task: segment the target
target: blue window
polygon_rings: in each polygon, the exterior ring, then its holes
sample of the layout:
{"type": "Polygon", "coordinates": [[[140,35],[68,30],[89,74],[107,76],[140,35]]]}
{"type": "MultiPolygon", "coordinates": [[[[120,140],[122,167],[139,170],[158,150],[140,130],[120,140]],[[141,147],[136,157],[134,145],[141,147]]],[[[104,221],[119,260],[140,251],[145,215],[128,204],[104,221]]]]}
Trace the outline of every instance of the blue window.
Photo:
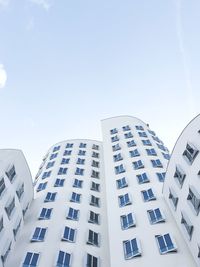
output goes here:
{"type": "Polygon", "coordinates": [[[120,143],[117,144],[112,146],[112,149],[114,152],[118,150],[121,150],[121,148],[119,144],[120,143]]]}
{"type": "Polygon", "coordinates": [[[119,206],[122,207],[129,205],[132,203],[130,197],[128,193],[124,194],[126,195],[122,195],[118,197],[119,201],[119,206]]]}
{"type": "Polygon", "coordinates": [[[116,162],[122,160],[123,160],[123,158],[121,154],[122,153],[117,153],[119,154],[113,155],[113,159],[115,163],[116,162]]]}
{"type": "Polygon", "coordinates": [[[100,172],[92,170],[92,171],[91,177],[94,178],[95,178],[99,179],[100,177],[100,172]]]}
{"type": "Polygon", "coordinates": [[[122,127],[123,131],[130,131],[131,129],[129,125],[124,126],[122,127]]]}
{"type": "Polygon", "coordinates": [[[44,241],[45,236],[47,228],[43,228],[37,227],[36,228],[32,237],[31,241],[34,242],[40,242],[44,241]]]}
{"type": "Polygon", "coordinates": [[[39,253],[27,252],[25,259],[23,263],[22,267],[34,267],[38,266],[39,257],[39,253]]]}
{"type": "Polygon", "coordinates": [[[159,208],[154,209],[148,210],[147,209],[148,216],[151,224],[155,224],[160,222],[164,222],[165,220],[165,219],[159,208]]]}
{"type": "Polygon", "coordinates": [[[73,143],[67,143],[66,146],[66,148],[72,148],[73,147],[73,143]]]}
{"type": "Polygon", "coordinates": [[[62,239],[63,241],[74,242],[75,242],[75,236],[76,230],[69,227],[65,227],[64,230],[63,236],[62,239]]]}
{"type": "Polygon", "coordinates": [[[45,189],[47,185],[47,182],[43,182],[45,183],[41,183],[38,185],[37,192],[41,191],[45,189]]]}
{"type": "Polygon", "coordinates": [[[169,233],[162,235],[156,235],[155,237],[159,248],[160,254],[165,254],[171,252],[176,252],[177,250],[176,244],[175,243],[173,239],[171,238],[169,233]]]}
{"type": "Polygon", "coordinates": [[[137,149],[133,149],[135,150],[129,151],[130,155],[130,157],[135,157],[140,156],[140,155],[137,149]]]}
{"type": "Polygon", "coordinates": [[[137,176],[138,182],[139,184],[148,183],[150,181],[146,173],[141,173],[143,174],[138,174],[137,176]]]}
{"type": "Polygon", "coordinates": [[[57,193],[56,192],[54,193],[48,192],[44,201],[45,202],[51,202],[55,201],[55,198],[57,193]]]}
{"type": "Polygon", "coordinates": [[[111,136],[113,134],[116,134],[118,132],[116,128],[112,129],[110,131],[111,136]]]}
{"type": "Polygon", "coordinates": [[[171,188],[169,188],[169,199],[171,203],[172,204],[174,209],[176,209],[178,204],[178,197],[175,191],[171,188]]]}
{"type": "Polygon", "coordinates": [[[165,174],[167,173],[163,172],[161,173],[156,173],[156,174],[158,178],[159,182],[164,182],[165,178],[165,174]]]}
{"type": "Polygon", "coordinates": [[[138,132],[139,136],[141,137],[145,137],[146,139],[147,135],[145,132],[138,132]]]}
{"type": "Polygon", "coordinates": [[[58,173],[58,175],[63,175],[67,174],[67,168],[60,167],[58,173]]]}
{"type": "Polygon", "coordinates": [[[135,223],[135,218],[133,214],[134,213],[130,213],[125,215],[120,216],[121,222],[122,231],[123,230],[128,229],[137,225],[135,223]]]}
{"type": "Polygon", "coordinates": [[[128,184],[125,177],[122,178],[117,180],[116,181],[118,190],[119,189],[129,186],[128,185],[128,184]]]}
{"type": "Polygon", "coordinates": [[[111,137],[111,142],[115,142],[120,140],[119,139],[117,135],[111,137]]]}
{"type": "Polygon", "coordinates": [[[163,145],[156,143],[159,149],[164,150],[162,151],[167,151],[167,148],[163,145]]]}
{"type": "Polygon", "coordinates": [[[95,246],[99,246],[99,234],[91,230],[89,230],[87,244],[94,245],[95,246]]]}
{"type": "Polygon", "coordinates": [[[72,193],[70,201],[73,202],[80,203],[81,194],[80,194],[73,192],[72,193]]]}
{"type": "Polygon", "coordinates": [[[51,154],[50,159],[51,160],[57,157],[58,153],[53,153],[55,154],[51,154]]]}
{"type": "Polygon", "coordinates": [[[143,131],[144,130],[143,126],[138,125],[134,126],[136,127],[136,130],[140,130],[143,131]]]}
{"type": "Polygon", "coordinates": [[[86,155],[86,151],[84,150],[79,150],[78,155],[81,156],[85,156],[86,155]]]}
{"type": "Polygon", "coordinates": [[[99,162],[94,160],[93,159],[91,166],[94,167],[99,168],[99,162]]]}
{"type": "Polygon", "coordinates": [[[115,166],[115,174],[119,174],[125,172],[125,168],[124,168],[123,164],[119,164],[121,165],[115,166]]]}
{"type": "Polygon", "coordinates": [[[127,144],[128,147],[132,147],[136,146],[136,144],[134,140],[130,140],[132,141],[128,141],[127,144]]]}
{"type": "Polygon", "coordinates": [[[68,252],[59,251],[59,254],[57,259],[56,266],[54,267],[70,267],[71,265],[71,256],[72,258],[71,254],[67,253],[68,252]]]}
{"type": "Polygon", "coordinates": [[[83,181],[81,180],[75,179],[74,182],[73,187],[80,188],[82,188],[82,185],[83,181]]]}
{"type": "Polygon", "coordinates": [[[99,150],[99,145],[93,144],[92,149],[97,150],[99,150]]]}
{"type": "Polygon", "coordinates": [[[181,212],[181,223],[184,227],[184,229],[188,235],[189,239],[191,240],[194,228],[194,227],[190,221],[188,217],[185,213],[186,212],[181,212]]]}
{"type": "Polygon", "coordinates": [[[92,157],[97,158],[99,158],[99,153],[93,151],[92,156],[92,157]]]}
{"type": "Polygon", "coordinates": [[[96,197],[92,195],[91,196],[90,205],[97,207],[100,207],[100,198],[96,197]]]}
{"type": "Polygon", "coordinates": [[[132,138],[133,138],[133,134],[130,132],[124,134],[125,139],[132,138]]]}
{"type": "MultiPolygon", "coordinates": [[[[200,196],[199,192],[197,192],[196,188],[194,186],[190,185],[189,188],[189,192],[187,198],[188,203],[192,209],[195,213],[197,215],[199,214],[200,208],[200,196]]],[[[175,196],[175,191],[173,194],[174,198],[175,196]]],[[[171,192],[172,194],[172,190],[171,188],[171,192]]]]}
{"type": "Polygon", "coordinates": [[[52,210],[54,209],[50,208],[42,208],[42,210],[39,216],[39,219],[42,220],[47,220],[51,218],[52,210]]]}
{"type": "Polygon", "coordinates": [[[150,141],[151,140],[146,139],[148,140],[142,140],[143,145],[147,146],[151,146],[152,145],[150,141]]]}
{"type": "Polygon", "coordinates": [[[75,175],[84,175],[84,169],[80,168],[76,168],[75,175]]]}
{"type": "Polygon", "coordinates": [[[5,210],[9,219],[11,218],[11,216],[13,213],[15,206],[15,197],[11,198],[13,199],[9,199],[7,203],[6,202],[5,210]]]}
{"type": "Polygon", "coordinates": [[[62,158],[61,164],[63,165],[64,164],[68,164],[70,160],[69,158],[62,158]]]}
{"type": "Polygon", "coordinates": [[[163,157],[168,160],[170,159],[170,155],[167,153],[162,153],[163,157]]]}
{"type": "Polygon", "coordinates": [[[123,241],[124,253],[125,259],[130,259],[136,257],[141,256],[141,250],[139,242],[137,238],[135,238],[131,240],[127,240],[123,241]]]}
{"type": "Polygon", "coordinates": [[[146,190],[141,191],[143,198],[144,201],[147,202],[152,200],[156,200],[156,198],[154,194],[152,189],[151,188],[146,190]]]}
{"type": "Polygon", "coordinates": [[[46,165],[46,169],[47,169],[54,166],[55,161],[51,161],[53,162],[48,162],[47,167],[46,165]]]}
{"type": "Polygon", "coordinates": [[[86,148],[87,144],[85,143],[80,143],[79,148],[86,148]]]}
{"type": "Polygon", "coordinates": [[[89,219],[88,222],[91,223],[95,224],[99,224],[99,220],[100,216],[99,214],[92,211],[90,211],[89,219]]]}
{"type": "Polygon", "coordinates": [[[99,267],[99,259],[96,257],[90,254],[87,254],[86,261],[86,267],[99,267]]]}
{"type": "Polygon", "coordinates": [[[63,187],[64,185],[65,179],[61,179],[57,178],[55,182],[54,187],[63,187]]]}
{"type": "Polygon", "coordinates": [[[55,152],[59,150],[60,148],[60,146],[57,146],[53,148],[53,152],[55,152]]]}
{"type": "Polygon", "coordinates": [[[48,178],[51,174],[51,171],[47,171],[49,172],[44,172],[42,176],[42,179],[48,178]]]}
{"type": "Polygon", "coordinates": [[[73,220],[77,221],[79,217],[79,210],[75,209],[70,207],[68,212],[67,219],[73,220]]]}
{"type": "Polygon", "coordinates": [[[194,160],[198,154],[199,152],[197,148],[192,144],[191,143],[187,143],[186,147],[183,153],[183,155],[186,160],[189,164],[192,164],[194,160]]]}
{"type": "Polygon", "coordinates": [[[160,160],[158,159],[154,160],[151,160],[153,167],[158,168],[162,168],[163,166],[160,160]]]}
{"type": "Polygon", "coordinates": [[[100,184],[93,182],[92,181],[91,190],[95,191],[100,192],[100,184]]]}
{"type": "Polygon", "coordinates": [[[156,135],[154,131],[148,129],[148,131],[151,135],[155,136],[156,135]]]}
{"type": "Polygon", "coordinates": [[[133,164],[133,168],[136,170],[139,169],[144,168],[144,165],[141,160],[139,160],[132,163],[133,164]]]}
{"type": "Polygon", "coordinates": [[[147,155],[152,156],[157,156],[157,154],[155,150],[156,149],[150,148],[152,149],[146,149],[147,155]]]}
{"type": "Polygon", "coordinates": [[[80,164],[84,165],[85,163],[85,159],[78,158],[76,163],[79,164],[80,164]]]}
{"type": "Polygon", "coordinates": [[[63,156],[71,155],[72,150],[65,150],[63,156]]]}
{"type": "Polygon", "coordinates": [[[159,143],[164,143],[156,136],[152,136],[152,137],[155,141],[159,143]]]}
{"type": "Polygon", "coordinates": [[[174,175],[175,180],[178,182],[179,187],[180,187],[182,188],[186,175],[184,171],[182,170],[181,166],[177,165],[176,164],[176,169],[174,175]]]}
{"type": "Polygon", "coordinates": [[[12,183],[14,179],[16,176],[15,166],[14,165],[10,165],[12,166],[9,166],[8,170],[4,173],[6,173],[6,175],[10,181],[12,183]]]}

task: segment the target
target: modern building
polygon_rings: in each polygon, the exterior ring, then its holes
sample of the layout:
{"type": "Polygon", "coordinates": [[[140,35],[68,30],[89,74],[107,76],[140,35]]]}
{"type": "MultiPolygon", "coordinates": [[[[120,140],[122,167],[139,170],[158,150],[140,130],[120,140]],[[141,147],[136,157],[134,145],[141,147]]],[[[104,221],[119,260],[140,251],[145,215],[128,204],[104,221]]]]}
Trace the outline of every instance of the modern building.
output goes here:
{"type": "MultiPolygon", "coordinates": [[[[18,175],[18,164],[10,157],[5,155],[6,163],[0,166],[3,177],[7,175],[7,165],[14,166],[17,174],[15,179],[16,187],[13,182],[6,183],[3,191],[10,190],[10,199],[21,187],[24,182],[23,197],[19,202],[21,209],[21,219],[24,224],[20,223],[20,230],[15,241],[14,230],[19,223],[13,224],[5,209],[10,203],[0,200],[0,205],[3,205],[3,227],[1,227],[1,213],[0,217],[0,239],[1,267],[133,267],[159,266],[166,267],[194,267],[199,265],[196,259],[198,250],[198,232],[193,232],[192,241],[196,249],[195,254],[187,238],[187,233],[181,231],[183,227],[187,228],[183,222],[179,223],[175,213],[171,206],[172,199],[169,195],[169,190],[177,185],[175,180],[170,173],[174,171],[173,162],[178,158],[173,153],[169,163],[169,152],[163,143],[149,127],[146,123],[136,118],[128,116],[120,116],[102,120],[102,129],[103,141],[79,139],[64,141],[56,144],[50,148],[45,156],[34,181],[34,199],[32,200],[32,186],[30,182],[30,173],[22,171],[22,175],[18,175]],[[7,240],[13,240],[10,248],[7,240]],[[162,193],[164,179],[165,181],[164,194],[162,193]],[[168,173],[165,180],[165,174],[168,165],[168,173]],[[23,215],[23,210],[27,210],[25,217],[23,215]],[[5,239],[5,232],[9,231],[5,239]]],[[[193,201],[189,200],[185,201],[183,194],[182,206],[187,205],[186,209],[182,208],[187,214],[187,207],[191,209],[193,201]]],[[[194,191],[195,184],[188,179],[189,188],[194,191]]],[[[20,165],[22,170],[27,168],[26,162],[20,165]]],[[[196,221],[190,218],[195,230],[196,221]]],[[[198,146],[192,138],[193,147],[198,146]]],[[[200,120],[195,125],[200,127],[200,120]]],[[[0,180],[0,193],[1,191],[1,178],[0,180]]],[[[181,146],[184,152],[186,148],[181,146]]]]}
{"type": "Polygon", "coordinates": [[[197,266],[200,266],[200,219],[199,215],[200,207],[200,155],[200,114],[190,122],[180,135],[173,150],[171,158],[169,162],[165,183],[164,184],[163,193],[167,203],[175,219],[179,229],[188,246],[189,249],[192,254],[197,266]]]}
{"type": "Polygon", "coordinates": [[[6,266],[8,259],[14,257],[16,248],[15,245],[23,231],[25,229],[24,224],[25,217],[33,198],[33,191],[32,180],[30,172],[27,164],[23,154],[20,150],[6,149],[2,149],[0,152],[0,267],[6,266]]]}

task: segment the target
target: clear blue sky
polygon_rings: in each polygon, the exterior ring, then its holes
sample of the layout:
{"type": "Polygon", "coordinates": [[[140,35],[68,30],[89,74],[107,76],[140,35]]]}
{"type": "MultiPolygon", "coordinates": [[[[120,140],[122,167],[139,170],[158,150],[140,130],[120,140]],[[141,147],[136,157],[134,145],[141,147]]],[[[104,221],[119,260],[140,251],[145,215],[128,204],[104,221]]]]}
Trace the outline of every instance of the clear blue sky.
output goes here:
{"type": "Polygon", "coordinates": [[[101,139],[100,120],[112,116],[124,114],[136,116],[149,123],[151,127],[171,150],[182,129],[199,112],[200,86],[200,0],[85,0],[0,0],[0,65],[3,65],[7,73],[7,81],[5,87],[0,90],[1,131],[0,136],[0,148],[19,148],[23,150],[34,176],[43,156],[52,144],[70,138],[84,138],[101,139]]]}

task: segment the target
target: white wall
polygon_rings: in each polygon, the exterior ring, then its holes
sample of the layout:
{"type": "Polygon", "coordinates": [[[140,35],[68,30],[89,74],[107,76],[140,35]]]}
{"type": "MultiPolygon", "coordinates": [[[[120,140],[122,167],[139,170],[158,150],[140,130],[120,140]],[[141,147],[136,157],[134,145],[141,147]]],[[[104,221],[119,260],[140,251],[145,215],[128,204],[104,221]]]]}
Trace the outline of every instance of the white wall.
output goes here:
{"type": "Polygon", "coordinates": [[[162,183],[159,182],[155,173],[165,171],[167,163],[156,143],[148,132],[148,126],[139,119],[128,116],[121,116],[108,119],[102,121],[103,139],[104,158],[106,181],[107,204],[108,218],[108,225],[109,239],[111,267],[121,266],[126,267],[156,266],[171,267],[191,267],[195,265],[184,241],[179,232],[168,208],[162,196],[162,183]],[[171,253],[164,255],[160,255],[155,238],[155,234],[164,234],[169,233],[175,238],[178,249],[178,253],[171,253]],[[140,240],[142,252],[142,256],[128,260],[124,260],[123,241],[131,239],[136,237],[140,240]],[[144,147],[140,139],[148,139],[139,137],[135,125],[142,125],[152,143],[153,147],[156,151],[159,157],[151,156],[147,156],[145,149],[150,147],[144,147]],[[147,215],[147,209],[158,208],[162,209],[166,217],[166,222],[153,225],[150,224],[147,215]],[[121,230],[120,215],[129,213],[134,212],[136,219],[136,227],[125,230],[121,230]],[[124,133],[121,128],[126,125],[130,125],[132,134],[137,146],[129,149],[125,143],[131,139],[124,140],[124,133]],[[141,190],[150,188],[151,187],[156,194],[157,200],[148,202],[144,202],[141,196],[141,190]],[[130,192],[133,204],[119,209],[118,196],[130,192]],[[142,184],[137,183],[136,174],[146,172],[150,178],[150,183],[142,184]],[[121,190],[116,188],[116,179],[126,176],[129,186],[121,190]],[[145,169],[137,170],[133,170],[132,162],[137,159],[141,159],[145,165],[145,169]],[[117,128],[118,132],[119,142],[111,143],[110,129],[117,128]],[[126,172],[120,175],[116,175],[114,171],[114,166],[121,164],[122,162],[126,168],[126,172]],[[159,158],[163,164],[164,168],[153,168],[150,159],[159,158]],[[142,156],[131,159],[128,151],[137,148],[142,156]],[[124,159],[115,164],[113,161],[113,154],[117,154],[120,151],[124,159]],[[111,145],[119,143],[122,149],[114,153],[111,145]]]}
{"type": "Polygon", "coordinates": [[[200,169],[200,152],[199,152],[192,165],[187,162],[183,155],[182,155],[185,149],[188,142],[191,143],[200,151],[200,135],[199,131],[200,129],[200,114],[190,122],[186,127],[181,134],[174,147],[167,171],[166,180],[165,180],[163,193],[167,203],[187,244],[196,262],[197,266],[200,266],[200,259],[198,256],[199,251],[198,246],[200,243],[200,219],[199,215],[195,214],[193,210],[189,204],[187,199],[189,191],[189,186],[193,186],[200,195],[200,182],[198,173],[200,169]],[[185,228],[181,222],[181,213],[184,212],[190,221],[193,226],[193,232],[191,241],[185,229],[185,228]],[[182,188],[178,184],[174,178],[174,174],[176,169],[176,165],[179,165],[186,175],[182,188]],[[171,203],[169,199],[169,188],[173,188],[173,190],[176,194],[178,198],[178,202],[176,210],[174,208],[171,203]]]}

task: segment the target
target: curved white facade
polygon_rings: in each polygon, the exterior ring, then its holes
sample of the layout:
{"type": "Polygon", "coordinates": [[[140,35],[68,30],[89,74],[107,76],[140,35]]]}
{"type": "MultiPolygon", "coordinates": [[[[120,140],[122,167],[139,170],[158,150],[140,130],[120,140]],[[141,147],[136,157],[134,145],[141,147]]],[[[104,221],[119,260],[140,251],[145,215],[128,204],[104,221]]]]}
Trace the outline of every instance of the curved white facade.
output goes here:
{"type": "Polygon", "coordinates": [[[89,140],[70,140],[54,145],[47,153],[41,166],[40,173],[35,184],[35,198],[31,207],[31,214],[26,224],[26,231],[22,233],[21,237],[18,243],[19,247],[16,248],[17,256],[10,261],[8,266],[24,266],[28,262],[27,253],[35,254],[37,258],[37,266],[69,266],[85,266],[90,262],[98,262],[98,266],[109,266],[109,253],[107,227],[106,204],[105,181],[103,163],[102,145],[101,142],[89,140]],[[40,236],[34,235],[36,228],[44,229],[42,239],[40,236]],[[44,213],[44,209],[49,209],[49,212],[44,213]]]}
{"type": "Polygon", "coordinates": [[[196,266],[179,231],[167,205],[166,204],[162,195],[162,189],[163,183],[159,181],[158,174],[166,172],[168,150],[164,147],[162,141],[150,129],[147,124],[136,118],[125,116],[121,116],[102,121],[104,157],[105,169],[107,201],[109,242],[111,267],[119,266],[128,267],[154,266],[187,267],[196,266]],[[129,214],[133,214],[135,225],[131,224],[126,229],[122,229],[122,216],[129,214]],[[130,198],[130,203],[121,207],[119,204],[120,198],[128,193],[130,198]],[[122,188],[117,188],[116,184],[118,180],[124,177],[126,178],[127,185],[122,188]],[[123,165],[124,172],[116,174],[116,166],[123,165]],[[114,161],[115,155],[120,153],[121,157],[118,161],[114,161]],[[129,147],[127,142],[134,140],[133,145],[129,147]],[[171,242],[171,248],[167,248],[166,242],[171,242]],[[141,159],[142,165],[135,164],[135,162],[139,162],[141,159]],[[115,151],[114,146],[121,148],[115,151]],[[138,154],[130,151],[135,151],[137,148],[138,154]],[[143,192],[146,192],[144,201],[143,192]],[[147,193],[150,192],[149,199],[147,193]],[[154,149],[152,151],[146,149],[154,149]],[[143,174],[143,178],[139,179],[143,174]]]}
{"type": "Polygon", "coordinates": [[[196,262],[197,266],[200,266],[200,219],[199,215],[200,207],[200,163],[200,115],[191,121],[183,131],[174,147],[168,167],[163,193],[171,211],[182,234],[196,262]]]}
{"type": "Polygon", "coordinates": [[[13,257],[15,242],[18,241],[19,237],[24,225],[24,218],[27,211],[29,207],[33,197],[33,191],[32,180],[30,172],[27,164],[23,154],[20,150],[6,149],[2,149],[0,152],[0,258],[0,267],[7,266],[8,261],[13,257]]]}
{"type": "Polygon", "coordinates": [[[6,190],[0,185],[0,253],[6,260],[0,260],[0,267],[133,267],[145,267],[149,266],[160,267],[192,267],[199,266],[200,253],[198,208],[200,208],[200,199],[198,189],[198,180],[200,173],[198,168],[200,124],[200,116],[190,123],[179,139],[169,162],[169,152],[163,143],[149,127],[145,122],[130,116],[119,116],[102,121],[103,142],[92,140],[81,139],[67,140],[56,144],[50,148],[44,157],[34,182],[34,198],[32,202],[32,185],[28,169],[21,152],[0,151],[0,164],[1,176],[5,178],[6,190]],[[19,222],[23,212],[31,201],[30,208],[26,215],[22,231],[16,235],[16,245],[13,236],[13,229],[22,228],[23,219],[19,222]],[[8,170],[12,168],[14,163],[16,173],[15,178],[9,178],[8,170]],[[16,201],[15,207],[9,214],[6,208],[11,204],[14,196],[16,201]],[[9,250],[10,240],[13,251],[9,250]],[[172,203],[176,205],[176,211],[172,207],[172,203]],[[165,173],[168,165],[168,169],[165,180],[165,173]],[[3,228],[1,223],[3,215],[3,228]],[[191,235],[188,240],[189,230],[191,235]],[[24,194],[22,185],[24,182],[24,194]]]}

